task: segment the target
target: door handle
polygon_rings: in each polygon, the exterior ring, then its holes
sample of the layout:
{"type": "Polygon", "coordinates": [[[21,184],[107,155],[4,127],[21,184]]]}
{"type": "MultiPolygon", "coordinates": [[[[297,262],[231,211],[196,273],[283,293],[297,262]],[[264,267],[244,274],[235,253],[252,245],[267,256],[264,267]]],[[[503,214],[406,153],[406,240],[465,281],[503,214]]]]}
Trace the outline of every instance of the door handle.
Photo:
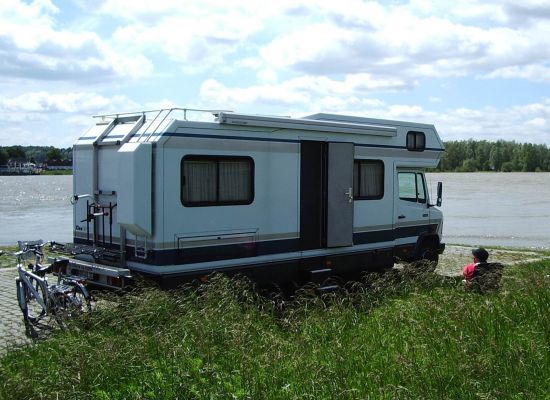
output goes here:
{"type": "Polygon", "coordinates": [[[400,215],[399,214],[398,219],[403,219],[407,217],[404,215],[400,215]]]}
{"type": "Polygon", "coordinates": [[[353,199],[353,190],[351,187],[346,191],[344,193],[348,198],[348,202],[351,203],[352,203],[353,199]]]}
{"type": "Polygon", "coordinates": [[[422,217],[428,217],[429,215],[427,212],[426,214],[422,214],[422,217]]]}

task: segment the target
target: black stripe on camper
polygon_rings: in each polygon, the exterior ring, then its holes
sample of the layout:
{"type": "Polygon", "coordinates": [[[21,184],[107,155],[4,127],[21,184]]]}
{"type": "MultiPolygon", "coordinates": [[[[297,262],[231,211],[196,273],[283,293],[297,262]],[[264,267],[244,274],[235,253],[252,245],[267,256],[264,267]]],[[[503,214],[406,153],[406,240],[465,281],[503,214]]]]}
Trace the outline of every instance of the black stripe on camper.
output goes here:
{"type": "MultiPolygon", "coordinates": [[[[175,265],[245,258],[295,252],[300,251],[300,238],[291,239],[264,241],[234,244],[179,249],[153,250],[148,251],[147,259],[128,259],[152,265],[175,265]]],[[[392,241],[399,238],[416,237],[424,233],[436,232],[437,224],[426,225],[404,227],[393,230],[388,230],[354,233],[353,240],[355,245],[380,243],[392,241]]],[[[84,239],[74,238],[74,243],[87,243],[84,239]]],[[[133,247],[126,250],[129,255],[133,254],[133,247]]]]}

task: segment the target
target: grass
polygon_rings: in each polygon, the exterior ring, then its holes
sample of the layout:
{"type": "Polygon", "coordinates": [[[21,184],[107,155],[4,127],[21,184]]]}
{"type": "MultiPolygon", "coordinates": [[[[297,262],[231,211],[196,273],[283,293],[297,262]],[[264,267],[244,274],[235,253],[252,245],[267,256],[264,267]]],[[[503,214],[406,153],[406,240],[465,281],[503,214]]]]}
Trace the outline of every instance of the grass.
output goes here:
{"type": "Polygon", "coordinates": [[[19,247],[15,246],[2,246],[1,245],[0,250],[2,253],[0,256],[0,268],[13,267],[16,265],[15,256],[14,258],[13,253],[17,251],[19,247]]]}
{"type": "Polygon", "coordinates": [[[151,287],[143,287],[125,296],[111,296],[99,303],[96,311],[75,322],[65,331],[33,346],[10,352],[0,360],[0,398],[87,399],[335,399],[415,399],[419,398],[482,399],[547,399],[550,385],[550,279],[550,261],[506,268],[501,291],[487,295],[464,292],[456,279],[440,277],[428,271],[406,268],[383,275],[369,275],[364,282],[350,285],[342,292],[319,297],[303,291],[294,301],[285,303],[260,297],[246,280],[217,277],[201,287],[164,291],[151,287]]]}
{"type": "MultiPolygon", "coordinates": [[[[0,246],[0,250],[2,253],[0,256],[0,268],[8,268],[16,266],[16,258],[13,254],[19,250],[17,245],[12,246],[0,246]]],[[[44,246],[43,250],[44,256],[44,262],[46,262],[48,258],[51,254],[49,244],[48,246],[44,246]]],[[[29,252],[28,256],[26,263],[35,263],[35,258],[34,254],[30,253],[29,252]]]]}
{"type": "Polygon", "coordinates": [[[71,175],[73,174],[73,170],[71,169],[65,169],[61,170],[42,170],[40,173],[40,175],[71,175]]]}

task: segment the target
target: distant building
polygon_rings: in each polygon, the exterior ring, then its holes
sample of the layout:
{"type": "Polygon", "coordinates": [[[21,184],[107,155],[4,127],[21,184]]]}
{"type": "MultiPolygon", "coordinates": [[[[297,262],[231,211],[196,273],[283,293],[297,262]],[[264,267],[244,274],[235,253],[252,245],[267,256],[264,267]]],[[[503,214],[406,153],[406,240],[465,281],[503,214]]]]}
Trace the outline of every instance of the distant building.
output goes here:
{"type": "Polygon", "coordinates": [[[61,160],[59,159],[55,159],[53,160],[48,160],[45,164],[45,169],[50,170],[71,170],[73,169],[72,164],[72,160],[70,159],[65,159],[61,160]]]}
{"type": "Polygon", "coordinates": [[[39,174],[40,170],[35,163],[30,162],[23,158],[16,158],[12,159],[9,159],[7,165],[0,168],[0,173],[10,175],[26,175],[39,174]]]}

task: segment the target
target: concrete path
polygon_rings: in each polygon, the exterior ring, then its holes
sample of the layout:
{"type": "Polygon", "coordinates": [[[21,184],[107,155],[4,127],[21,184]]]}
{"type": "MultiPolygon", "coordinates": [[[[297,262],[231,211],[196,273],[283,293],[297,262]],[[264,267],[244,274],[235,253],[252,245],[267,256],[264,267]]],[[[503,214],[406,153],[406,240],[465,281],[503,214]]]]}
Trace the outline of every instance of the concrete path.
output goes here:
{"type": "Polygon", "coordinates": [[[0,356],[6,353],[7,349],[29,344],[36,340],[40,340],[50,336],[57,328],[55,320],[46,317],[35,326],[30,325],[28,326],[24,323],[23,316],[17,301],[15,281],[18,271],[14,268],[2,268],[0,271],[0,356]]]}

